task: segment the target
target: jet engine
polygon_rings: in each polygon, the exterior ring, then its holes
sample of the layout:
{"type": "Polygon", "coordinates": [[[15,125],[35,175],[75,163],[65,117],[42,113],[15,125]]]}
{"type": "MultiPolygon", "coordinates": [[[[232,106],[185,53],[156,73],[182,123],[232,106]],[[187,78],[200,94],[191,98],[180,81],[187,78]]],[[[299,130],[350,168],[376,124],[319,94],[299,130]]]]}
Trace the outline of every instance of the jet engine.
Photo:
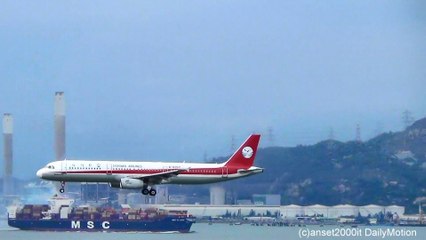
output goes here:
{"type": "Polygon", "coordinates": [[[120,182],[120,187],[124,189],[138,189],[143,188],[144,184],[144,182],[142,180],[130,178],[122,178],[120,182]]]}

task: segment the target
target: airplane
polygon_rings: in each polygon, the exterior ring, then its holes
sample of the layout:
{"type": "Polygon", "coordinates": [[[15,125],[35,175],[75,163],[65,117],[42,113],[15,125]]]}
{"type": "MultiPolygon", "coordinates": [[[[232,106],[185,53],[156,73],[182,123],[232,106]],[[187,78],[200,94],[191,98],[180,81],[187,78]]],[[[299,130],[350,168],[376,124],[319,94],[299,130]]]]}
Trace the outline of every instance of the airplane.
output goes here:
{"type": "Polygon", "coordinates": [[[44,167],[38,170],[36,174],[41,179],[61,182],[60,192],[65,193],[65,182],[105,182],[109,183],[110,187],[126,189],[141,189],[141,194],[146,195],[155,196],[157,192],[154,186],[160,184],[204,184],[220,182],[250,176],[264,171],[263,168],[253,166],[260,138],[260,134],[252,134],[247,139],[233,154],[228,160],[222,163],[194,163],[162,162],[101,161],[83,160],[66,160],[56,161],[49,163],[44,167]]]}

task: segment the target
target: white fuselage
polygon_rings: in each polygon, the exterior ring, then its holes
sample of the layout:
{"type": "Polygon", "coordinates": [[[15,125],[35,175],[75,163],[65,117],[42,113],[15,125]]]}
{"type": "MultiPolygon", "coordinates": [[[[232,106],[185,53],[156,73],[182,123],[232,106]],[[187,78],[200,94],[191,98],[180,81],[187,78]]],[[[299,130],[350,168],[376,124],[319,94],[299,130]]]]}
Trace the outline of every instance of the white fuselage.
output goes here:
{"type": "Polygon", "coordinates": [[[70,182],[104,182],[115,183],[119,182],[124,178],[140,178],[149,177],[154,175],[176,170],[181,170],[174,176],[165,178],[156,184],[201,184],[219,182],[252,175],[258,173],[263,172],[264,169],[252,166],[248,169],[240,169],[236,167],[231,167],[227,166],[223,163],[219,164],[195,163],[159,162],[100,161],[78,160],[64,160],[50,163],[37,172],[37,176],[47,180],[70,182]]]}

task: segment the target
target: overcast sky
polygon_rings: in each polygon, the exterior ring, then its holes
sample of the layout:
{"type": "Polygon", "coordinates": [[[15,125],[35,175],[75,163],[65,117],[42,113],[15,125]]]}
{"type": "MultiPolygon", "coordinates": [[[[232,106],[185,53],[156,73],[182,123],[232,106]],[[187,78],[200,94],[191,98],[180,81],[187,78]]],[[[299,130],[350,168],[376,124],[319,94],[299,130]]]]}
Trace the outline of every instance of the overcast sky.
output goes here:
{"type": "MultiPolygon", "coordinates": [[[[363,141],[382,131],[398,131],[402,129],[401,113],[409,109],[416,119],[426,117],[426,5],[424,1],[217,1],[103,1],[2,1],[0,9],[0,113],[11,112],[14,117],[14,175],[20,178],[35,178],[35,171],[54,158],[53,143],[53,103],[55,91],[65,91],[67,120],[67,157],[83,159],[119,159],[175,161],[202,161],[206,152],[208,158],[230,154],[232,134],[237,146],[252,132],[267,133],[269,128],[273,129],[275,145],[290,146],[315,143],[328,137],[331,127],[337,140],[346,141],[355,139],[355,126],[359,122],[363,141]]],[[[261,143],[264,148],[270,143],[264,135],[261,143]]]]}

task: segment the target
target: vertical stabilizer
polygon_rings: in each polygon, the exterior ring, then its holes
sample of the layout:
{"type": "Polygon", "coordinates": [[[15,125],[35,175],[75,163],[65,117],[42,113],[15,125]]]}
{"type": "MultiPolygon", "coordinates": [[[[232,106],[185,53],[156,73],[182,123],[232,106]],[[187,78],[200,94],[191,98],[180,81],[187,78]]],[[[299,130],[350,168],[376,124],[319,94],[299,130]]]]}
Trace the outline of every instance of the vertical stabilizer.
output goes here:
{"type": "Polygon", "coordinates": [[[259,142],[260,140],[260,135],[258,134],[253,134],[249,136],[249,137],[238,149],[229,159],[225,164],[225,166],[230,167],[235,167],[245,169],[251,168],[249,167],[253,166],[253,165],[257,151],[259,142]]]}

